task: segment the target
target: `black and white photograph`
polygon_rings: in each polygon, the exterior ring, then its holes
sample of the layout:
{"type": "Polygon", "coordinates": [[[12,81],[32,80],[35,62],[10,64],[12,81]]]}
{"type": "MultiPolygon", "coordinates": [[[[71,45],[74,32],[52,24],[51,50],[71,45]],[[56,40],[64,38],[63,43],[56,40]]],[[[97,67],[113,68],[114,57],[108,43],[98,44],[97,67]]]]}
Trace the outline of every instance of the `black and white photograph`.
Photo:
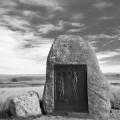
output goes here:
{"type": "Polygon", "coordinates": [[[118,0],[0,0],[0,120],[6,120],[10,119],[13,120],[89,120],[120,120],[120,1],[118,0]]]}

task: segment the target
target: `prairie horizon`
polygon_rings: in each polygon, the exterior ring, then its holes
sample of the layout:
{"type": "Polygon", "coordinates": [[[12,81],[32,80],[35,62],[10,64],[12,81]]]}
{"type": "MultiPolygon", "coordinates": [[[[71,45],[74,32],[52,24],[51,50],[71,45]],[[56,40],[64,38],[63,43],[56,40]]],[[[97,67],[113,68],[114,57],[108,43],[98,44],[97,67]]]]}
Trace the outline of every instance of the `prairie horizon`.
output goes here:
{"type": "Polygon", "coordinates": [[[23,87],[36,86],[40,86],[44,84],[45,82],[45,76],[44,75],[34,74],[14,74],[10,75],[9,73],[9,75],[5,74],[0,74],[0,87],[23,87]]]}
{"type": "MultiPolygon", "coordinates": [[[[40,86],[45,84],[46,79],[46,75],[44,74],[0,74],[0,87],[23,87],[36,86],[40,86]]],[[[108,81],[112,84],[120,83],[120,74],[116,73],[106,73],[104,74],[108,81]]]]}

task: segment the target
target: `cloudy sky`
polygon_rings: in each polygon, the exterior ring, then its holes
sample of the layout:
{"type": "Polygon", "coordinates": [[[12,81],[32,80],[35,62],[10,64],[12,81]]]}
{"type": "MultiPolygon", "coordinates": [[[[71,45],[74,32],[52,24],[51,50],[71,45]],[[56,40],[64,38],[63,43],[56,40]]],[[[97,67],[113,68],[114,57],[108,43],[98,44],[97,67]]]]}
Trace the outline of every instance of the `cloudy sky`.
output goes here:
{"type": "Polygon", "coordinates": [[[100,64],[101,70],[105,73],[120,73],[120,12],[120,0],[0,0],[0,60],[0,74],[45,74],[46,67],[46,63],[47,55],[52,44],[54,40],[54,38],[61,34],[69,34],[78,35],[89,41],[94,48],[100,64]]]}

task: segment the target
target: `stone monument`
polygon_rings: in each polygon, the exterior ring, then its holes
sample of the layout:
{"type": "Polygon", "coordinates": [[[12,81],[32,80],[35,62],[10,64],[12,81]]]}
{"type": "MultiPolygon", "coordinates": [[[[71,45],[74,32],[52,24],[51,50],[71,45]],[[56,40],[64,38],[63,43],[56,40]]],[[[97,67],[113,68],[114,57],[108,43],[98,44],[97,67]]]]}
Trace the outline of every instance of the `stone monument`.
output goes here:
{"type": "Polygon", "coordinates": [[[88,42],[86,41],[82,38],[78,36],[70,35],[60,35],[54,42],[50,50],[47,60],[46,77],[46,81],[44,89],[43,97],[42,101],[43,103],[43,107],[46,114],[51,114],[55,113],[57,114],[61,113],[61,115],[65,113],[70,114],[68,115],[80,117],[81,115],[86,118],[86,116],[88,116],[96,120],[102,119],[103,120],[109,117],[110,109],[109,86],[110,88],[109,84],[104,76],[101,71],[94,51],[88,42]]]}

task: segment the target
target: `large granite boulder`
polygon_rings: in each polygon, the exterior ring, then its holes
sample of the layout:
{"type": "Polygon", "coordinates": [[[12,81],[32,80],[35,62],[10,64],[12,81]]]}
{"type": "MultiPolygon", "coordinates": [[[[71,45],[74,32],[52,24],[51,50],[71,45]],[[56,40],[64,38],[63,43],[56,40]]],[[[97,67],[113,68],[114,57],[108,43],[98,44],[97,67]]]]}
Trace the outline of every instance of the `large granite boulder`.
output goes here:
{"type": "Polygon", "coordinates": [[[87,80],[88,86],[87,84],[88,92],[88,101],[89,115],[97,120],[97,119],[101,119],[103,120],[109,117],[110,109],[110,105],[109,92],[110,86],[100,69],[99,66],[94,50],[92,48],[89,43],[82,38],[78,36],[70,35],[60,35],[54,42],[50,50],[47,61],[46,77],[46,81],[44,89],[43,98],[43,103],[44,111],[48,114],[53,112],[54,108],[54,65],[57,64],[86,64],[87,66],[87,80]]]}
{"type": "Polygon", "coordinates": [[[15,97],[11,99],[9,104],[8,113],[11,115],[9,116],[18,117],[26,117],[33,116],[37,116],[41,115],[41,111],[40,106],[38,95],[37,93],[33,91],[29,91],[29,92],[23,95],[15,97]]]}

